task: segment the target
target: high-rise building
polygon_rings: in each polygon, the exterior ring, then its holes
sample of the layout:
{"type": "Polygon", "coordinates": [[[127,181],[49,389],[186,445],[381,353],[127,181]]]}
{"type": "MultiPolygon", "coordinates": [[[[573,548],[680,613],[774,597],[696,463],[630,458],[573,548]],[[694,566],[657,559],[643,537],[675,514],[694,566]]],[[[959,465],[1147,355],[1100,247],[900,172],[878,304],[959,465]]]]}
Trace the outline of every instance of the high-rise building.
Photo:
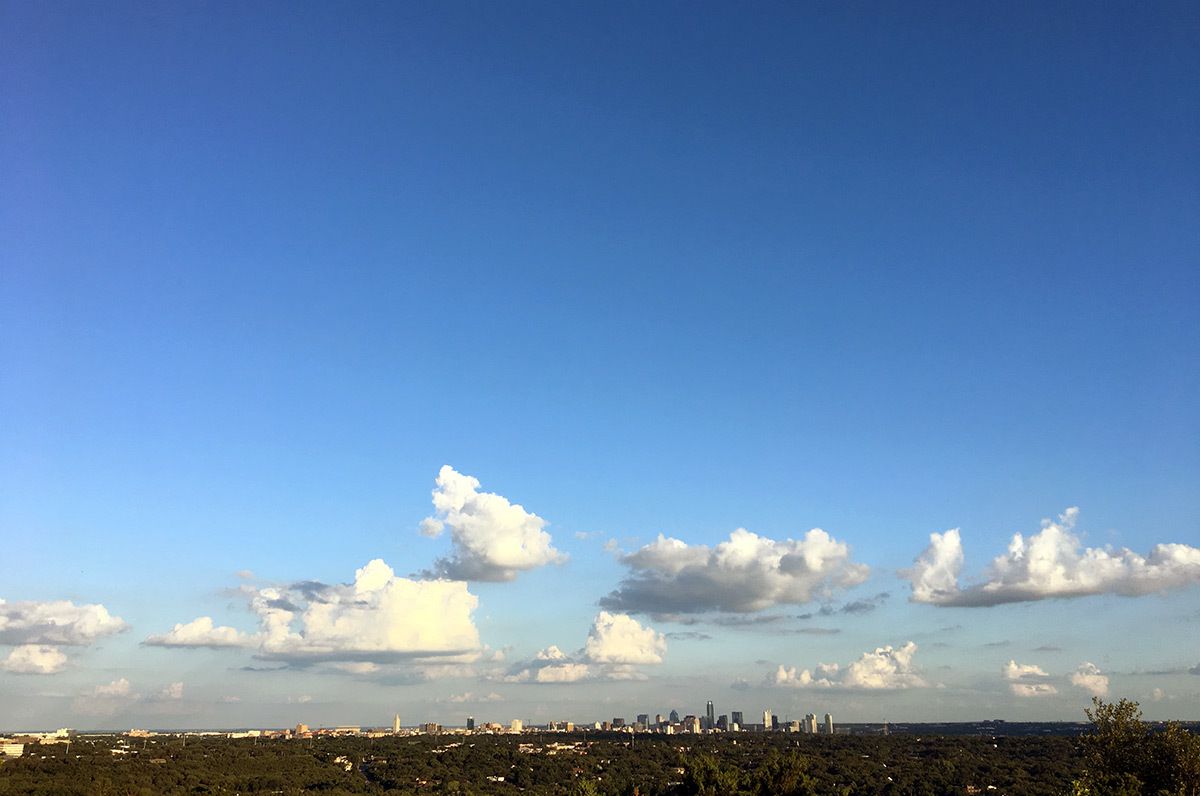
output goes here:
{"type": "Polygon", "coordinates": [[[730,715],[732,724],[737,724],[740,730],[744,725],[743,711],[731,711],[730,715]]]}
{"type": "Polygon", "coordinates": [[[713,729],[715,726],[715,715],[713,702],[710,699],[706,704],[705,729],[713,729]]]}
{"type": "Polygon", "coordinates": [[[810,713],[805,716],[804,728],[806,733],[816,734],[818,732],[817,725],[817,719],[816,714],[810,713]]]}
{"type": "Polygon", "coordinates": [[[510,731],[513,733],[521,733],[523,730],[523,724],[522,720],[518,719],[513,719],[510,726],[510,731]]]}
{"type": "Polygon", "coordinates": [[[728,720],[727,715],[723,714],[718,717],[715,725],[717,729],[724,731],[728,730],[728,720]]]}
{"type": "Polygon", "coordinates": [[[772,711],[769,709],[765,709],[763,713],[763,725],[764,731],[770,731],[772,728],[772,711]]]}
{"type": "Polygon", "coordinates": [[[475,729],[475,718],[472,716],[468,716],[466,724],[467,731],[471,731],[475,729]]]}
{"type": "Polygon", "coordinates": [[[680,720],[680,718],[677,710],[672,709],[669,714],[669,721],[672,723],[678,723],[680,720]]]}
{"type": "Polygon", "coordinates": [[[399,734],[401,727],[401,723],[399,713],[395,714],[392,726],[392,730],[393,734],[399,734]]]}
{"type": "Polygon", "coordinates": [[[664,721],[664,716],[660,713],[655,714],[655,725],[662,725],[664,721]]]}
{"type": "Polygon", "coordinates": [[[830,713],[826,713],[824,717],[825,733],[830,735],[834,734],[834,725],[832,716],[830,713]]]}
{"type": "Polygon", "coordinates": [[[643,729],[649,726],[649,714],[638,714],[636,719],[636,723],[642,726],[643,729]]]}

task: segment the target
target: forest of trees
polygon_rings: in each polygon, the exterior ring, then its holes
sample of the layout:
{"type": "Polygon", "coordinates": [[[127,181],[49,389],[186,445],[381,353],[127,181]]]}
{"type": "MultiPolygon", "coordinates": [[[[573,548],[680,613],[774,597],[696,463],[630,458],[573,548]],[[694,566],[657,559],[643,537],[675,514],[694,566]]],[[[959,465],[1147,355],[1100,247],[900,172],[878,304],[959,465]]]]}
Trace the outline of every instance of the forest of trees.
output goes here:
{"type": "Polygon", "coordinates": [[[538,794],[630,796],[869,794],[1068,794],[1074,796],[1200,796],[1200,737],[1174,724],[1155,729],[1141,721],[1137,703],[1096,701],[1088,713],[1093,731],[1077,737],[912,736],[745,734],[734,736],[639,736],[632,747],[628,735],[588,733],[585,738],[567,735],[429,736],[287,740],[164,737],[132,742],[122,736],[79,739],[69,746],[29,747],[25,756],[0,764],[0,794],[44,795],[273,794],[538,794]]]}

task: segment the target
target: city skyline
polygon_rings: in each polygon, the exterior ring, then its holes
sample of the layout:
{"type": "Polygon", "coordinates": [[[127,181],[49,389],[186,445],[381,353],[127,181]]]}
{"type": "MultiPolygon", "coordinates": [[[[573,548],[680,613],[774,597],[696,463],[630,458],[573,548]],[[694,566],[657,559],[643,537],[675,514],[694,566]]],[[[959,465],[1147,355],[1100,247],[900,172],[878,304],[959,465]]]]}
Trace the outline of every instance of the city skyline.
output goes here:
{"type": "Polygon", "coordinates": [[[6,105],[0,136],[0,656],[0,725],[19,728],[330,726],[401,718],[435,724],[501,715],[524,722],[682,712],[704,726],[771,713],[795,721],[1080,721],[1093,696],[1139,700],[1147,719],[1200,719],[1200,362],[1199,21],[1194,3],[1115,8],[1066,3],[1010,9],[925,3],[872,7],[597,4],[145,7],[1,2],[0,91],[6,105]]]}

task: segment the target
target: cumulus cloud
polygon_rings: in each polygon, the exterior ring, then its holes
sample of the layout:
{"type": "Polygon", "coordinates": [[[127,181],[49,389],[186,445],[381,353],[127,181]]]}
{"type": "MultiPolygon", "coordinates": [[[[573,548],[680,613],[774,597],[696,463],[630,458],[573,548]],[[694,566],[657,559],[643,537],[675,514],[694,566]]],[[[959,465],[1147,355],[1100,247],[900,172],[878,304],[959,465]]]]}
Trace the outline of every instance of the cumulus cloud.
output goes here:
{"type": "Polygon", "coordinates": [[[831,688],[873,690],[890,690],[927,687],[928,683],[919,675],[912,662],[918,646],[911,641],[898,648],[887,646],[863,653],[859,659],[842,668],[838,663],[820,663],[812,670],[780,665],[775,672],[768,673],[765,680],[768,685],[799,688],[831,688]]]}
{"type": "Polygon", "coordinates": [[[1046,681],[1050,675],[1039,666],[1032,664],[1019,664],[1014,660],[1010,660],[1002,669],[1002,675],[1008,682],[1010,692],[1019,697],[1030,698],[1052,695],[1057,693],[1057,688],[1046,681]]]}
{"type": "Polygon", "coordinates": [[[665,637],[651,628],[643,626],[630,616],[601,611],[595,619],[584,648],[588,660],[597,663],[628,664],[661,664],[667,646],[665,637]]]}
{"type": "Polygon", "coordinates": [[[1094,664],[1090,662],[1083,662],[1069,677],[1071,684],[1087,691],[1094,696],[1106,696],[1109,688],[1109,678],[1094,664]]]}
{"type": "Polygon", "coordinates": [[[630,616],[601,611],[594,619],[584,647],[574,654],[568,654],[554,644],[540,651],[531,660],[515,665],[503,679],[508,682],[529,683],[574,683],[589,680],[638,680],[646,678],[635,666],[661,664],[667,647],[666,637],[649,627],[645,627],[630,616]]]}
{"type": "Polygon", "coordinates": [[[181,700],[183,696],[184,682],[174,682],[167,685],[160,690],[155,698],[162,701],[172,701],[181,700]]]}
{"type": "Polygon", "coordinates": [[[203,616],[188,623],[174,625],[173,629],[164,634],[150,636],[142,643],[151,646],[178,647],[207,647],[211,648],[244,647],[254,643],[254,638],[250,635],[227,626],[215,626],[211,617],[203,616]]]}
{"type": "Polygon", "coordinates": [[[851,562],[849,547],[820,529],[809,530],[802,540],[773,540],[738,528],[724,541],[715,546],[693,545],[660,535],[656,541],[618,559],[630,570],[617,589],[601,600],[602,607],[629,612],[644,612],[658,615],[712,612],[750,613],[781,604],[801,604],[838,589],[863,583],[869,572],[868,566],[851,562]]]}
{"type": "Polygon", "coordinates": [[[259,621],[258,633],[248,634],[230,627],[216,627],[208,616],[177,626],[165,634],[150,637],[145,643],[160,646],[197,647],[247,647],[255,649],[257,657],[297,665],[340,662],[354,665],[339,668],[358,675],[372,671],[374,663],[472,661],[485,654],[472,615],[479,602],[462,581],[420,580],[398,577],[385,562],[377,558],[356,571],[353,582],[330,585],[307,580],[287,586],[256,587],[244,584],[240,589],[259,621]]]}
{"type": "Polygon", "coordinates": [[[448,697],[447,701],[451,703],[458,704],[494,703],[504,701],[504,697],[497,693],[493,692],[483,695],[477,695],[472,692],[468,691],[460,694],[454,694],[448,697]]]}
{"type": "Polygon", "coordinates": [[[104,606],[99,604],[78,605],[66,600],[41,602],[31,601],[8,602],[0,598],[0,644],[13,645],[42,644],[76,646],[90,645],[99,639],[125,630],[128,626],[123,620],[110,614],[104,606]]]}
{"type": "Polygon", "coordinates": [[[0,666],[5,671],[20,674],[54,674],[63,670],[67,662],[67,656],[56,647],[36,644],[25,644],[14,648],[0,666]]]}
{"type": "Polygon", "coordinates": [[[121,678],[107,684],[97,685],[93,690],[92,696],[103,697],[129,697],[133,695],[132,688],[130,681],[125,678],[121,678]]]}
{"type": "Polygon", "coordinates": [[[450,555],[435,562],[433,572],[435,576],[457,580],[488,581],[512,581],[520,572],[565,561],[566,556],[553,547],[551,535],[545,531],[546,520],[499,495],[479,491],[480,483],[476,478],[459,473],[447,464],[440,469],[432,495],[436,514],[422,521],[419,531],[433,538],[449,528],[453,549],[450,555]]]}
{"type": "Polygon", "coordinates": [[[1042,520],[1042,530],[1027,539],[1015,533],[1005,554],[996,557],[988,568],[981,583],[963,588],[958,582],[964,556],[958,529],[930,535],[930,544],[906,574],[912,584],[912,601],[948,606],[989,606],[1005,603],[1112,593],[1130,596],[1149,594],[1200,583],[1200,549],[1182,544],[1158,544],[1144,557],[1126,548],[1084,548],[1073,530],[1080,510],[1069,507],[1056,521],[1042,520]]]}

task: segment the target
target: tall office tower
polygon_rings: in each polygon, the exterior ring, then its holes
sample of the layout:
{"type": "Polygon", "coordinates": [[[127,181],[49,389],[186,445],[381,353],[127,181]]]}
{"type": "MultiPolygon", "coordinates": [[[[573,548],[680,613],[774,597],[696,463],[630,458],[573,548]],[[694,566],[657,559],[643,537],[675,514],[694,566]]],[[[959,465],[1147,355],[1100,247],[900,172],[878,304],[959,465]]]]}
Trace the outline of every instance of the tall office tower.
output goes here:
{"type": "Polygon", "coordinates": [[[649,725],[649,718],[648,714],[638,714],[636,719],[636,723],[641,725],[644,728],[649,725]]]}
{"type": "Polygon", "coordinates": [[[724,731],[728,730],[728,719],[725,714],[721,714],[717,719],[716,724],[716,728],[724,731]]]}
{"type": "Polygon", "coordinates": [[[655,725],[662,725],[664,721],[664,716],[660,713],[655,714],[655,725]]]}
{"type": "Polygon", "coordinates": [[[826,713],[824,717],[825,731],[826,734],[830,735],[834,734],[834,726],[832,717],[830,713],[826,713]]]}
{"type": "Polygon", "coordinates": [[[713,702],[710,699],[706,704],[706,729],[713,729],[715,726],[715,715],[713,702]]]}
{"type": "Polygon", "coordinates": [[[817,718],[815,713],[806,714],[805,721],[805,729],[806,733],[817,734],[817,718]]]}
{"type": "Polygon", "coordinates": [[[769,708],[763,711],[763,725],[764,731],[770,731],[772,728],[772,712],[769,708]]]}
{"type": "Polygon", "coordinates": [[[674,724],[680,721],[679,715],[677,710],[672,709],[669,714],[669,721],[674,724]]]}
{"type": "Polygon", "coordinates": [[[394,717],[392,728],[393,734],[399,734],[401,727],[401,723],[400,718],[398,712],[394,717]]]}
{"type": "Polygon", "coordinates": [[[466,727],[468,731],[473,731],[475,728],[475,719],[473,716],[469,716],[467,719],[466,727]]]}
{"type": "Polygon", "coordinates": [[[731,715],[731,722],[738,725],[740,730],[740,728],[744,727],[744,720],[742,711],[732,711],[730,715],[731,715]]]}
{"type": "Polygon", "coordinates": [[[510,725],[510,732],[515,733],[519,733],[523,732],[523,721],[519,719],[513,719],[510,725]]]}

